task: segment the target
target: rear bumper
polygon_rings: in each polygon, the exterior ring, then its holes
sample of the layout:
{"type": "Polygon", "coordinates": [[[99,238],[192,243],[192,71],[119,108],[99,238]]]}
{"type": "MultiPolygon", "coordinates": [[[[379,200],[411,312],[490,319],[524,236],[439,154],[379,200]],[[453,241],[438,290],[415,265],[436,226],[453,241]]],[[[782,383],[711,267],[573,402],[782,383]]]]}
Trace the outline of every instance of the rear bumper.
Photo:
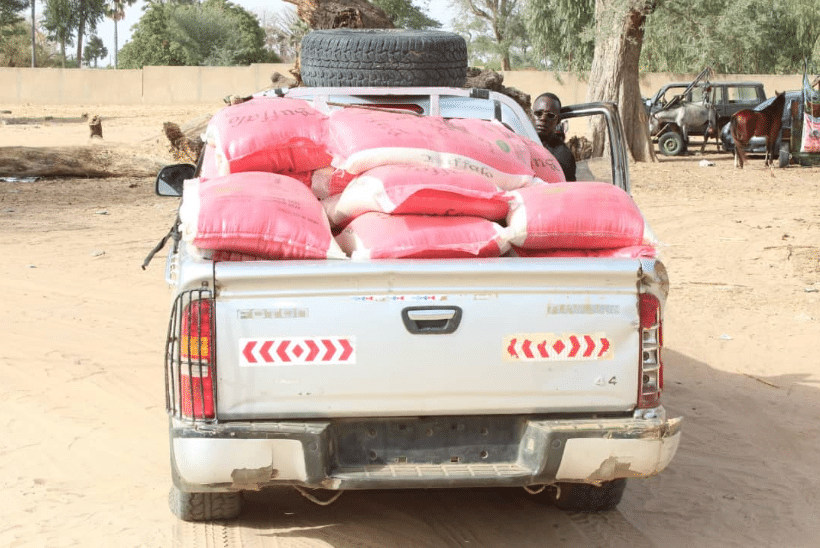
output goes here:
{"type": "Polygon", "coordinates": [[[567,482],[595,483],[613,479],[656,475],[670,463],[679,445],[682,418],[668,419],[660,407],[653,418],[545,419],[526,417],[455,417],[294,422],[228,423],[194,427],[171,419],[171,448],[174,482],[187,491],[253,490],[278,485],[295,485],[336,490],[453,487],[521,486],[567,482]]]}

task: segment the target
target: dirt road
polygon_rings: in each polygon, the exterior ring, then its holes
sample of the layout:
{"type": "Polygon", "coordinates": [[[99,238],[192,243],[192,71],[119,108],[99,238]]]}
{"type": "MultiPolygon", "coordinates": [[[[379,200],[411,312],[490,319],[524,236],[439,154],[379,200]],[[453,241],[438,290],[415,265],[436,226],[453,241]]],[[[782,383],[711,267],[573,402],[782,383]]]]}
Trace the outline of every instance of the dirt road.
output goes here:
{"type": "MultiPolygon", "coordinates": [[[[670,468],[659,476],[630,483],[618,511],[596,515],[569,514],[528,501],[521,490],[349,492],[328,508],[314,505],[293,491],[252,494],[242,518],[231,524],[195,525],[176,522],[166,506],[169,472],[162,360],[169,294],[163,280],[163,253],[144,272],[139,265],[173,221],[177,203],[155,197],[150,179],[44,180],[31,183],[0,182],[0,276],[4,288],[0,321],[0,546],[92,547],[227,546],[369,548],[430,547],[757,547],[812,548],[820,543],[820,169],[794,167],[769,173],[755,157],[744,171],[734,170],[729,155],[706,153],[715,166],[699,167],[700,156],[632,166],[634,196],[664,245],[662,253],[672,279],[665,326],[666,406],[670,413],[685,416],[682,445],[670,468]]],[[[57,138],[44,125],[39,132],[29,128],[24,139],[2,127],[0,145],[87,139],[62,127],[57,138]]],[[[166,119],[183,121],[195,111],[180,109],[144,119],[135,113],[128,124],[141,128],[134,138],[145,144],[166,119]]]]}

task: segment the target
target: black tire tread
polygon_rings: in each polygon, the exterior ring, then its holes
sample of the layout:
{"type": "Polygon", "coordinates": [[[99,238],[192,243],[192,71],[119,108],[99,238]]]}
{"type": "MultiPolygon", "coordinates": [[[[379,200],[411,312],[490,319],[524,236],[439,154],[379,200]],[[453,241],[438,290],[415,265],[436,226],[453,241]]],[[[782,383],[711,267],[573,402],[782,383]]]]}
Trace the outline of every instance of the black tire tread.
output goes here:
{"type": "Polygon", "coordinates": [[[301,79],[307,86],[327,86],[332,87],[355,86],[393,86],[398,87],[421,86],[447,86],[462,87],[466,80],[467,57],[466,42],[457,34],[448,32],[381,29],[332,29],[313,31],[304,37],[300,56],[301,79]]]}
{"type": "Polygon", "coordinates": [[[614,510],[620,502],[625,490],[627,481],[624,477],[603,483],[599,486],[579,483],[560,483],[555,503],[557,507],[563,510],[583,512],[597,512],[614,510]]]}
{"type": "Polygon", "coordinates": [[[177,486],[172,486],[169,493],[169,506],[173,514],[179,519],[190,522],[220,520],[229,520],[237,517],[241,511],[242,501],[241,492],[188,492],[180,490],[177,486]]]}

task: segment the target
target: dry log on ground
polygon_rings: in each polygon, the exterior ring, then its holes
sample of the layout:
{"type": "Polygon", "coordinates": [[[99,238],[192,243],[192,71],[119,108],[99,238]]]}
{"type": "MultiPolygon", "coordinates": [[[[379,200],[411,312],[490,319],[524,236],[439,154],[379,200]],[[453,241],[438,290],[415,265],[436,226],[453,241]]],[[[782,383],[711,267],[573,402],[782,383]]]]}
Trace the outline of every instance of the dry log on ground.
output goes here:
{"type": "MultiPolygon", "coordinates": [[[[89,116],[87,113],[83,113],[80,117],[57,117],[53,116],[35,117],[5,117],[0,120],[0,125],[23,125],[34,124],[49,125],[65,123],[80,123],[87,122],[89,116]]],[[[13,112],[9,110],[2,110],[0,114],[12,114],[13,112]]]]}
{"type": "Polygon", "coordinates": [[[364,0],[284,0],[297,7],[297,15],[313,29],[354,28],[394,28],[393,23],[384,11],[364,0]]]}
{"type": "Polygon", "coordinates": [[[91,178],[110,177],[154,177],[163,166],[163,162],[156,159],[130,154],[126,150],[93,146],[81,147],[0,147],[0,176],[21,177],[87,177],[91,178]]]}

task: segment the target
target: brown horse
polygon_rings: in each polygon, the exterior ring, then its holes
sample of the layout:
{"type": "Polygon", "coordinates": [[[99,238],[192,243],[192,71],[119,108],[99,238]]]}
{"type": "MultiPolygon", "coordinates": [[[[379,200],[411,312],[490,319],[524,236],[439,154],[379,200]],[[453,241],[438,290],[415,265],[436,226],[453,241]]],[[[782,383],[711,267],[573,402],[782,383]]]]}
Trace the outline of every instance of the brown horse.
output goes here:
{"type": "Polygon", "coordinates": [[[774,166],[777,139],[781,129],[783,112],[785,104],[785,93],[776,93],[776,97],[772,103],[760,111],[745,109],[734,114],[731,118],[730,127],[735,146],[735,167],[743,168],[746,157],[746,149],[752,136],[765,137],[766,147],[765,166],[774,166]]]}

